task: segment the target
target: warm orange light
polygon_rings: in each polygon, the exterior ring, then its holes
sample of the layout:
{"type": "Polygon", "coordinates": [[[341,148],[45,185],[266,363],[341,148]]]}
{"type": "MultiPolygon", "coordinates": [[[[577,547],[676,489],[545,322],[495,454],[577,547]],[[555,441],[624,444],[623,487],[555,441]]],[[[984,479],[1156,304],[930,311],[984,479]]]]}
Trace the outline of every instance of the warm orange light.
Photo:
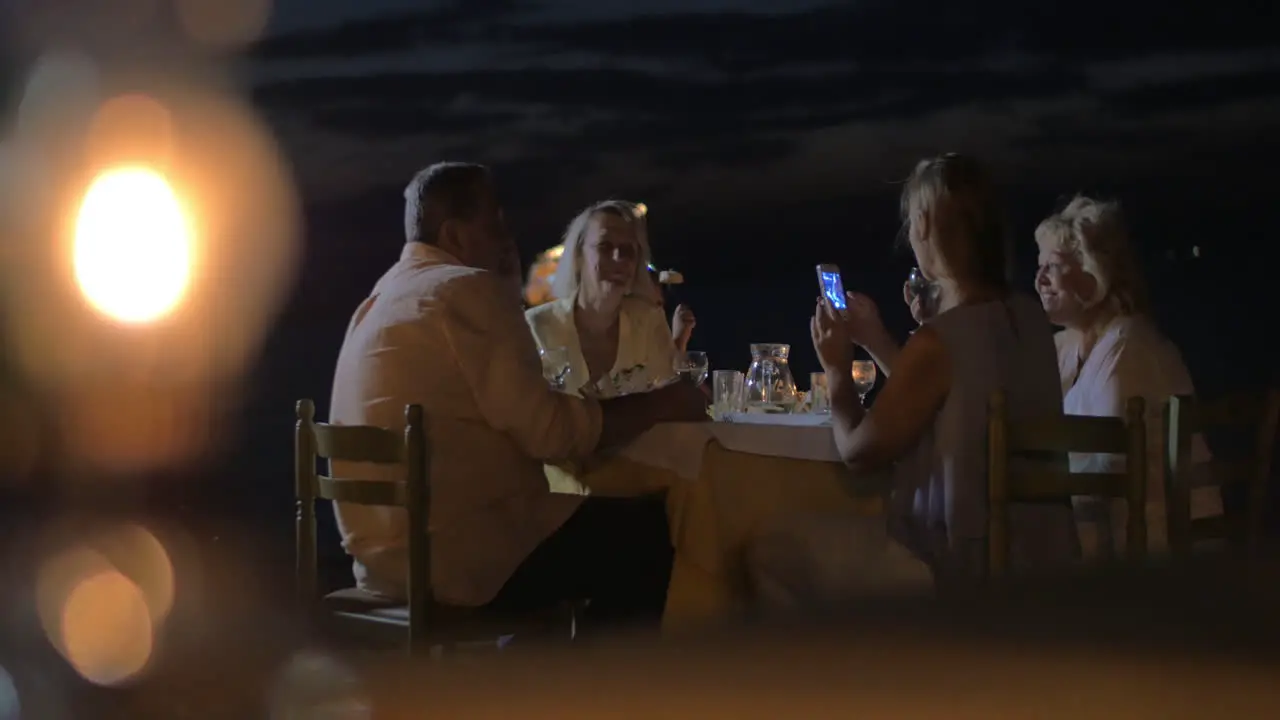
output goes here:
{"type": "Polygon", "coordinates": [[[144,594],[139,587],[121,573],[109,570],[86,578],[76,585],[63,606],[60,627],[63,653],[68,662],[86,679],[99,685],[114,685],[132,678],[142,671],[150,659],[154,643],[152,622],[144,594]]]}
{"type": "Polygon", "coordinates": [[[76,223],[73,259],[76,280],[87,301],[100,312],[120,322],[138,324],[154,321],[168,314],[179,304],[188,286],[192,271],[193,233],[180,201],[167,180],[156,171],[142,167],[125,167],[106,171],[95,178],[84,197],[76,223]]]}

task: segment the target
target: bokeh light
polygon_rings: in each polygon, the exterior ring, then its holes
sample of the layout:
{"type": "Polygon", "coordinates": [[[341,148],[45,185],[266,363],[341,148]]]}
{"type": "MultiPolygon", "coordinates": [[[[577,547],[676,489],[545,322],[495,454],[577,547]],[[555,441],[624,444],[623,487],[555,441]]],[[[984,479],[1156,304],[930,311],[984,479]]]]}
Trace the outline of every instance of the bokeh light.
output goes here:
{"type": "MultiPolygon", "coordinates": [[[[299,197],[289,168],[270,128],[243,94],[219,52],[254,39],[271,8],[264,1],[113,0],[88,4],[73,18],[52,11],[12,29],[35,62],[17,101],[19,116],[0,140],[0,296],[1,358],[15,382],[47,416],[37,424],[48,441],[38,466],[73,483],[129,482],[157,470],[177,479],[219,450],[234,428],[220,419],[236,410],[250,370],[292,289],[301,258],[299,197]],[[149,31],[160,28],[189,35],[178,42],[147,43],[149,31]],[[146,20],[142,25],[113,22],[117,12],[146,20]]],[[[31,452],[11,459],[29,467],[31,452]]],[[[14,407],[0,410],[12,419],[14,407]]]]}
{"type": "Polygon", "coordinates": [[[143,594],[153,622],[158,624],[165,620],[172,608],[175,594],[175,584],[173,564],[164,546],[156,536],[141,526],[134,524],[129,524],[103,533],[91,541],[91,546],[109,560],[114,567],[123,573],[136,584],[143,594]]]}
{"type": "Polygon", "coordinates": [[[60,622],[61,649],[66,659],[83,678],[100,685],[115,685],[132,678],[144,669],[151,657],[153,645],[153,630],[150,613],[142,590],[121,572],[108,570],[91,576],[77,583],[64,603],[60,622]]]}
{"type": "Polygon", "coordinates": [[[126,167],[107,171],[99,175],[88,188],[77,219],[74,248],[74,268],[77,281],[87,300],[103,314],[125,323],[144,323],[153,321],[171,312],[181,299],[191,276],[193,234],[177,195],[163,176],[152,170],[140,167],[126,167]]]}
{"type": "Polygon", "coordinates": [[[174,139],[173,114],[157,99],[141,93],[129,93],[113,97],[102,104],[93,117],[87,132],[85,154],[88,162],[95,167],[108,167],[143,164],[150,166],[168,166],[173,159],[174,139]]]}
{"type": "Polygon", "coordinates": [[[47,639],[75,671],[91,682],[101,685],[117,685],[136,679],[152,661],[160,634],[172,608],[175,594],[174,569],[167,550],[151,532],[137,525],[123,525],[98,533],[87,542],[59,543],[64,549],[43,562],[37,579],[36,606],[47,639]]]}

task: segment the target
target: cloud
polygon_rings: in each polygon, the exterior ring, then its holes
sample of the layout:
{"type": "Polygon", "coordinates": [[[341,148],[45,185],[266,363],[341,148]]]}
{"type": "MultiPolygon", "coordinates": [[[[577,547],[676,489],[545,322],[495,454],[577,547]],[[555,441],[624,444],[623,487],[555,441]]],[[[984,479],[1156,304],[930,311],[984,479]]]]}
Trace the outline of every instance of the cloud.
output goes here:
{"type": "Polygon", "coordinates": [[[330,58],[347,58],[376,55],[440,43],[455,43],[479,37],[487,30],[486,15],[456,8],[442,8],[428,11],[403,11],[383,16],[342,22],[332,27],[299,31],[269,36],[254,46],[254,57],[261,59],[325,57],[330,58]]]}
{"type": "Polygon", "coordinates": [[[1158,113],[1179,112],[1207,107],[1228,105],[1240,102],[1271,99],[1280,103],[1280,69],[1269,68],[1242,72],[1238,74],[1223,76],[1193,77],[1185,80],[1146,85],[1101,94],[1103,110],[1129,117],[1143,117],[1158,113]]]}
{"type": "MultiPolygon", "coordinates": [[[[385,21],[392,19],[416,23],[415,27],[444,28],[474,20],[484,20],[508,14],[529,4],[515,0],[362,0],[356,3],[349,0],[275,0],[269,31],[271,40],[296,40],[302,38],[332,38],[345,32],[360,36],[375,27],[395,32],[397,27],[385,21]]],[[[303,48],[307,46],[286,42],[279,47],[303,48]]]]}
{"type": "Polygon", "coordinates": [[[1121,4],[1099,0],[1079,0],[1032,3],[997,2],[937,3],[924,10],[917,5],[879,0],[774,15],[740,12],[694,13],[638,16],[624,21],[610,20],[550,27],[522,25],[511,38],[550,48],[570,47],[595,51],[605,55],[677,57],[739,73],[783,64],[854,61],[866,64],[953,63],[1003,55],[1045,57],[1057,60],[1115,59],[1169,51],[1184,53],[1275,47],[1274,35],[1269,31],[1271,10],[1267,4],[1245,0],[1223,0],[1208,11],[1190,4],[1155,3],[1143,0],[1121,4]]]}
{"type": "Polygon", "coordinates": [[[440,6],[424,11],[406,10],[348,21],[327,29],[280,34],[259,46],[261,56],[387,54],[443,42],[453,42],[483,36],[495,44],[526,45],[539,52],[588,51],[607,57],[657,57],[686,60],[736,72],[792,64],[852,61],[867,63],[957,62],[1003,54],[1078,60],[1115,59],[1162,52],[1210,52],[1274,47],[1269,4],[1246,0],[1222,0],[1210,8],[1137,0],[1119,5],[1109,0],[1060,0],[1030,4],[1005,0],[936,4],[923,11],[917,6],[882,0],[842,3],[792,3],[780,11],[749,2],[688,2],[681,13],[672,8],[616,2],[521,3],[510,0],[489,0],[440,6]]]}
{"type": "Polygon", "coordinates": [[[619,187],[697,204],[707,192],[750,192],[737,178],[747,168],[775,184],[829,182],[869,188],[904,167],[914,153],[959,147],[973,149],[1015,168],[1091,166],[1096,172],[1125,172],[1166,143],[1214,148],[1252,135],[1271,113],[1277,64],[1261,3],[1225,0],[1206,11],[1154,3],[1050,2],[1029,7],[1007,2],[940,4],[926,12],[886,0],[788,5],[785,13],[749,0],[691,1],[680,9],[607,0],[540,3],[501,0],[477,3],[440,3],[377,17],[350,18],[327,27],[277,33],[256,48],[254,99],[280,124],[288,120],[287,142],[310,150],[291,150],[305,179],[326,156],[323,184],[329,191],[370,186],[378,172],[410,173],[411,166],[446,152],[458,152],[523,173],[548,173],[535,193],[550,198],[619,187]]]}
{"type": "Polygon", "coordinates": [[[771,75],[711,81],[622,70],[597,69],[559,70],[534,69],[313,78],[271,83],[255,89],[255,99],[265,107],[306,111],[323,126],[326,109],[339,106],[367,113],[369,124],[362,128],[358,122],[344,122],[344,132],[380,137],[387,132],[378,107],[418,118],[426,131],[441,122],[460,128],[456,115],[469,107],[464,116],[489,121],[502,117],[516,125],[523,119],[532,125],[557,117],[575,137],[598,131],[617,137],[697,138],[731,132],[789,132],[866,119],[903,119],[938,111],[958,104],[989,103],[1049,96],[1082,89],[1087,81],[1083,73],[1063,71],[921,70],[854,70],[797,77],[771,75]],[[493,113],[484,107],[522,108],[522,112],[493,113]]]}

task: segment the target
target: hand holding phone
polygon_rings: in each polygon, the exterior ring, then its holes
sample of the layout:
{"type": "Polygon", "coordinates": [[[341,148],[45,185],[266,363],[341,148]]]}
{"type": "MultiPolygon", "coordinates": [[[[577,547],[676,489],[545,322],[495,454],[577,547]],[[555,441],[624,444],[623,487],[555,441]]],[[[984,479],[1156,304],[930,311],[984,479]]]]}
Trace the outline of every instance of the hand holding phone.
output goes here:
{"type": "Polygon", "coordinates": [[[818,264],[816,270],[821,294],[834,310],[843,311],[847,309],[846,295],[839,268],[833,264],[818,264]]]}

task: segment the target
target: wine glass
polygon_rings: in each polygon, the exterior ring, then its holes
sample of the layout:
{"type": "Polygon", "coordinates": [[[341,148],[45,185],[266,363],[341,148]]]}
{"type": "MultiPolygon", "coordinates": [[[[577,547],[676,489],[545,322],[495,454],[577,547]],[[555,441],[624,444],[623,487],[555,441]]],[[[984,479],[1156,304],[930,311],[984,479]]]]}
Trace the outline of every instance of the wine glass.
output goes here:
{"type": "Polygon", "coordinates": [[[922,320],[932,316],[938,300],[939,288],[925,277],[918,267],[912,267],[907,280],[907,302],[910,303],[917,298],[921,300],[922,320]]]}
{"type": "Polygon", "coordinates": [[[571,365],[567,349],[563,347],[555,347],[551,348],[542,348],[539,352],[544,376],[556,390],[563,391],[567,385],[567,379],[571,371],[571,365]]]}
{"type": "Polygon", "coordinates": [[[923,275],[918,267],[912,267],[907,280],[907,284],[910,301],[916,297],[927,294],[930,289],[930,283],[923,275]]]}
{"type": "Polygon", "coordinates": [[[707,378],[709,367],[708,359],[705,352],[686,352],[677,355],[674,368],[677,373],[692,380],[695,385],[701,386],[707,378]]]}
{"type": "Polygon", "coordinates": [[[855,360],[852,364],[852,378],[854,382],[855,389],[858,393],[861,400],[865,404],[866,395],[874,388],[877,378],[877,371],[875,363],[869,360],[855,360]]]}

